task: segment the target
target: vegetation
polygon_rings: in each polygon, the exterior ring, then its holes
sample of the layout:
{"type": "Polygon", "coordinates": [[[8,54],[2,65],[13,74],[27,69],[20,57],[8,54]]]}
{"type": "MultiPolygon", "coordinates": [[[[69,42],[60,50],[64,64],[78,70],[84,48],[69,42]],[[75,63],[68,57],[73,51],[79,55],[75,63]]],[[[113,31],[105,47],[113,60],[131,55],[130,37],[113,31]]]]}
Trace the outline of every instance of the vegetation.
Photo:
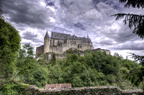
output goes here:
{"type": "Polygon", "coordinates": [[[2,82],[0,82],[0,94],[15,95],[23,95],[24,92],[20,91],[22,90],[26,91],[26,86],[21,85],[20,82],[23,83],[32,85],[36,85],[39,87],[44,87],[46,83],[47,84],[56,83],[71,83],[73,87],[93,86],[97,86],[112,85],[117,86],[123,89],[128,89],[133,88],[132,85],[128,79],[129,78],[134,78],[131,76],[131,71],[134,69],[138,70],[142,66],[134,62],[123,58],[117,54],[114,55],[116,56],[107,55],[107,54],[100,51],[89,51],[89,50],[84,52],[84,56],[80,56],[79,54],[75,53],[77,51],[69,50],[68,54],[67,52],[67,57],[63,60],[56,60],[55,55],[54,53],[53,56],[52,60],[48,62],[44,59],[44,55],[42,55],[40,59],[36,60],[34,57],[33,51],[33,47],[30,46],[30,44],[25,44],[20,50],[19,48],[20,42],[20,38],[18,32],[3,20],[1,18],[1,32],[0,39],[2,43],[0,47],[0,58],[1,56],[0,63],[2,67],[3,68],[0,68],[1,71],[0,76],[0,80],[2,80],[2,82]],[[7,25],[3,26],[3,24],[4,23],[7,25]]]}
{"type": "Polygon", "coordinates": [[[114,56],[108,55],[102,52],[98,51],[87,51],[86,53],[85,51],[85,56],[80,56],[76,54],[68,54],[66,59],[64,60],[60,60],[55,63],[55,65],[51,64],[47,64],[48,70],[48,83],[72,83],[73,88],[74,87],[93,86],[111,85],[118,86],[121,88],[125,89],[131,87],[133,85],[126,79],[130,77],[129,76],[130,71],[134,68],[136,69],[140,67],[140,65],[134,62],[123,58],[119,56],[114,56]]]}
{"type": "Polygon", "coordinates": [[[16,78],[19,78],[20,81],[28,84],[31,84],[39,86],[43,86],[47,83],[46,79],[47,81],[47,68],[43,67],[43,66],[41,62],[41,61],[36,62],[38,61],[34,59],[33,49],[34,48],[29,45],[31,44],[26,44],[22,47],[24,48],[19,50],[19,54],[18,59],[16,64],[17,68],[17,74],[16,78]]]}
{"type": "MultiPolygon", "coordinates": [[[[123,89],[128,88],[129,88],[133,85],[126,79],[129,78],[130,71],[134,68],[135,69],[140,68],[140,65],[132,61],[123,58],[117,54],[115,54],[115,56],[108,55],[102,52],[98,51],[87,51],[85,52],[85,56],[79,56],[78,54],[72,53],[67,54],[67,58],[63,60],[57,60],[53,61],[53,58],[50,62],[45,61],[44,57],[42,57],[38,60],[33,59],[33,48],[28,44],[27,44],[23,46],[23,49],[20,49],[18,59],[16,64],[17,68],[16,72],[17,72],[15,79],[16,80],[21,81],[21,82],[33,85],[37,85],[39,87],[44,87],[46,83],[50,84],[57,83],[72,83],[73,88],[74,87],[93,86],[98,86],[111,85],[118,86],[123,89]]],[[[55,56],[53,53],[53,57],[55,56]]]]}
{"type": "MultiPolygon", "coordinates": [[[[35,60],[33,57],[33,49],[29,44],[25,44],[22,49],[19,50],[19,52],[16,64],[15,75],[13,79],[13,80],[5,82],[5,84],[1,87],[0,88],[0,93],[10,93],[6,91],[10,91],[11,90],[15,92],[12,93],[19,93],[19,88],[18,90],[16,90],[19,85],[14,83],[16,82],[20,82],[32,85],[36,85],[39,87],[44,87],[46,83],[47,84],[58,83],[71,83],[73,87],[97,86],[106,86],[112,85],[117,86],[123,89],[133,89],[133,84],[127,79],[131,78],[131,70],[140,68],[142,66],[140,65],[127,59],[123,59],[122,57],[117,54],[115,54],[115,56],[108,55],[100,51],[87,51],[85,52],[85,56],[81,56],[77,54],[73,53],[71,54],[67,54],[67,56],[64,60],[48,61],[50,62],[45,61],[44,57],[42,56],[39,60],[35,60]],[[10,90],[6,90],[9,89],[11,89],[10,90]]],[[[20,89],[25,90],[25,86],[22,86],[20,89]]],[[[16,94],[9,94],[12,95],[18,95],[16,94]]]]}
{"type": "MultiPolygon", "coordinates": [[[[124,23],[129,25],[130,28],[134,27],[133,33],[134,33],[140,37],[140,38],[144,38],[144,30],[143,32],[144,28],[144,15],[138,14],[134,14],[126,13],[128,14],[124,13],[118,13],[120,14],[115,14],[117,20],[121,18],[124,18],[124,23]]],[[[129,7],[140,8],[144,8],[144,1],[142,0],[118,0],[121,2],[125,2],[125,7],[129,7]]]]}
{"type": "Polygon", "coordinates": [[[11,26],[11,25],[6,22],[1,18],[0,19],[0,39],[1,43],[0,48],[0,67],[1,65],[0,72],[0,79],[4,79],[7,80],[11,79],[14,74],[14,72],[16,68],[15,64],[17,56],[18,50],[20,47],[20,37],[18,31],[11,26]]]}
{"type": "MultiPolygon", "coordinates": [[[[139,36],[139,37],[143,39],[144,37],[144,15],[138,14],[122,13],[118,13],[120,14],[115,14],[117,20],[123,18],[124,18],[124,23],[129,25],[130,28],[134,27],[132,28],[134,28],[133,33],[134,33],[139,36]]],[[[135,60],[139,62],[141,66],[138,68],[137,69],[133,68],[130,72],[130,78],[129,78],[131,82],[137,86],[141,84],[142,84],[142,88],[144,89],[144,56],[141,56],[133,54],[132,55],[135,59],[135,60]]],[[[118,1],[123,2],[125,3],[125,7],[129,7],[140,8],[144,8],[144,1],[142,0],[120,0],[118,1]]]]}
{"type": "MultiPolygon", "coordinates": [[[[1,43],[0,48],[0,67],[1,65],[0,72],[0,95],[26,95],[24,91],[26,90],[27,85],[20,84],[23,83],[32,85],[36,85],[39,87],[44,87],[46,83],[47,84],[56,83],[71,83],[73,87],[94,86],[99,86],[112,85],[117,86],[123,89],[133,89],[132,85],[138,85],[143,83],[144,65],[144,61],[142,56],[133,55],[139,62],[141,64],[137,64],[136,62],[128,60],[129,59],[124,59],[116,53],[115,56],[108,55],[102,52],[98,51],[86,51],[83,57],[75,53],[76,51],[69,50],[67,56],[64,60],[56,60],[55,55],[54,53],[53,55],[53,59],[49,62],[48,62],[44,59],[44,55],[43,54],[39,60],[34,59],[33,48],[29,45],[31,44],[25,44],[21,50],[20,47],[20,37],[18,31],[14,29],[11,25],[6,22],[1,18],[0,19],[0,39],[1,43]]],[[[130,26],[136,26],[135,30],[138,31],[134,33],[138,34],[143,39],[144,35],[142,31],[143,27],[143,17],[140,16],[141,19],[137,19],[138,15],[137,17],[133,17],[135,16],[131,14],[129,15],[120,15],[118,13],[119,17],[117,18],[124,16],[126,16],[125,21],[131,23],[130,26]],[[132,22],[135,21],[136,23],[132,22]]],[[[140,3],[132,2],[129,0],[120,0],[125,2],[127,1],[129,2],[125,5],[131,5],[131,3],[133,7],[141,7],[141,5],[143,9],[143,3],[142,3],[138,0],[140,3]]]]}

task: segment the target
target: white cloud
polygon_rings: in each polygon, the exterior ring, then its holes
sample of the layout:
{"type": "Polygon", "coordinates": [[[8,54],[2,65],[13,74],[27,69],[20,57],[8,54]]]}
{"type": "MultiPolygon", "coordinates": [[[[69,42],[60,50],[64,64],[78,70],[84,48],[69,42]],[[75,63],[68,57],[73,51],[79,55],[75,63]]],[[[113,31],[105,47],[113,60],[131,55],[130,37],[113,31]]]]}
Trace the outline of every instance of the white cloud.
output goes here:
{"type": "Polygon", "coordinates": [[[53,12],[55,12],[56,11],[54,7],[52,6],[53,7],[49,6],[46,6],[46,8],[47,8],[53,12]]]}
{"type": "Polygon", "coordinates": [[[43,38],[47,30],[50,31],[56,31],[64,33],[74,34],[78,36],[82,36],[86,37],[87,33],[88,33],[95,47],[96,48],[100,48],[109,49],[113,52],[114,51],[122,51],[125,56],[127,51],[132,51],[137,52],[136,50],[140,51],[144,50],[142,46],[143,45],[143,41],[130,31],[133,31],[129,29],[128,26],[123,24],[122,20],[116,21],[114,16],[110,16],[119,12],[123,12],[127,13],[128,12],[133,13],[144,14],[144,13],[143,9],[129,8],[123,8],[123,4],[119,4],[117,0],[84,0],[36,0],[35,2],[30,0],[16,0],[10,1],[3,0],[4,5],[3,10],[4,14],[3,15],[7,21],[11,23],[15,28],[19,30],[22,37],[22,43],[26,43],[29,42],[33,44],[33,46],[38,46],[43,44],[43,38]],[[38,36],[33,36],[36,35],[38,36]]]}
{"type": "Polygon", "coordinates": [[[55,23],[56,22],[54,18],[53,17],[49,17],[50,21],[51,22],[55,23]]]}
{"type": "Polygon", "coordinates": [[[41,6],[46,7],[46,3],[42,1],[40,3],[41,6]]]}

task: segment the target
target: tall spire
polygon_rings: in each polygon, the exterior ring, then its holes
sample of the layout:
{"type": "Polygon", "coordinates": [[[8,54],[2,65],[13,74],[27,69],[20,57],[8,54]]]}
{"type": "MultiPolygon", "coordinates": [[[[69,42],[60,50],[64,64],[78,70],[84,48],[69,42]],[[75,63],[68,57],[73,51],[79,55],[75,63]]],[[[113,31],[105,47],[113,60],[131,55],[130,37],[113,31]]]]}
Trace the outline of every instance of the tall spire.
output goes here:
{"type": "Polygon", "coordinates": [[[44,38],[49,38],[48,32],[47,30],[44,38]]]}

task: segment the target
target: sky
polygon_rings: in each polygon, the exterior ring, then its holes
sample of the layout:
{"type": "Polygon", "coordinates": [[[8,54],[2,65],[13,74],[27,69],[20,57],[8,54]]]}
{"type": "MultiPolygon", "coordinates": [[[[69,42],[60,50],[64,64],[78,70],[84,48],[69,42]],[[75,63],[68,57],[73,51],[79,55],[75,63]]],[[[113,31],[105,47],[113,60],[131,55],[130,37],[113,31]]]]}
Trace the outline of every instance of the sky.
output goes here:
{"type": "Polygon", "coordinates": [[[123,56],[125,58],[131,54],[128,53],[134,53],[140,55],[144,55],[144,40],[135,35],[129,27],[123,23],[123,19],[119,20],[115,20],[115,16],[111,16],[114,14],[121,13],[130,13],[143,14],[144,16],[144,11],[143,9],[131,8],[125,8],[123,3],[119,3],[119,0],[2,0],[2,9],[3,13],[2,15],[4,19],[16,28],[19,32],[22,39],[21,42],[22,44],[29,43],[35,48],[35,47],[43,45],[43,38],[47,30],[49,34],[51,37],[51,32],[57,32],[69,34],[74,35],[81,37],[85,37],[89,36],[89,37],[92,41],[94,48],[99,48],[106,49],[110,50],[113,55],[116,52],[123,56]]]}

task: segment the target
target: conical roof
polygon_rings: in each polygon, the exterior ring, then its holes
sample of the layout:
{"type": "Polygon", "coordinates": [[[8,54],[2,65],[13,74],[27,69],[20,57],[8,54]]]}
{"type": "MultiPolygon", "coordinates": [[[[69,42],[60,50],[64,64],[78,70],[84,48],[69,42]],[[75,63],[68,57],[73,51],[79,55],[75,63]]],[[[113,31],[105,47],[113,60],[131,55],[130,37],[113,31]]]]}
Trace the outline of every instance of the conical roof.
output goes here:
{"type": "Polygon", "coordinates": [[[48,32],[47,31],[44,38],[49,38],[48,32]]]}

